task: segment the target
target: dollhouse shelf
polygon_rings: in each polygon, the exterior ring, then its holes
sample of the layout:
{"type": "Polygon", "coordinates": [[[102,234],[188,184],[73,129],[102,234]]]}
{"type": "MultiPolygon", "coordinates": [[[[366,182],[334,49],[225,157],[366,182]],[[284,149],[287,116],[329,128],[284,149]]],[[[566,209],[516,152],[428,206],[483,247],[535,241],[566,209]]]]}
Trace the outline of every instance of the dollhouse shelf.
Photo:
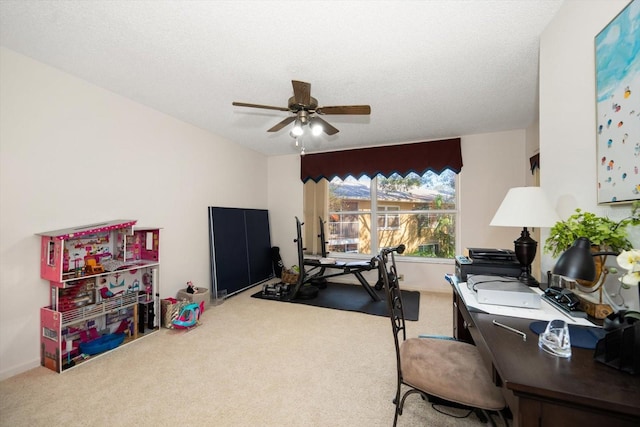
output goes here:
{"type": "Polygon", "coordinates": [[[134,263],[123,264],[124,266],[116,270],[110,271],[106,271],[102,273],[87,275],[76,276],[73,272],[67,272],[63,273],[61,282],[59,283],[65,284],[69,282],[75,282],[80,279],[84,279],[96,277],[112,275],[116,273],[122,273],[148,267],[156,266],[160,263],[153,261],[138,260],[134,263]]]}
{"type": "Polygon", "coordinates": [[[62,318],[61,322],[63,327],[71,325],[83,321],[88,320],[131,307],[138,303],[138,295],[133,293],[120,296],[115,296],[96,304],[71,310],[61,313],[62,318]]]}

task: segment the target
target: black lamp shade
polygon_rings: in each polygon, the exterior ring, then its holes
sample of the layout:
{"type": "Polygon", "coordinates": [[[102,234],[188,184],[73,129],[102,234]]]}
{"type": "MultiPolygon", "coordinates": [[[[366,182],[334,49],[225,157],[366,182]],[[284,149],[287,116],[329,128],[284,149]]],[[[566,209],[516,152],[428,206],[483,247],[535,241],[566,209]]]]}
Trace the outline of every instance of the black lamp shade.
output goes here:
{"type": "Polygon", "coordinates": [[[558,260],[553,270],[553,274],[560,275],[572,279],[577,279],[589,281],[595,280],[596,276],[596,270],[595,265],[591,251],[591,242],[586,238],[582,237],[575,240],[574,244],[562,254],[558,260]]]}

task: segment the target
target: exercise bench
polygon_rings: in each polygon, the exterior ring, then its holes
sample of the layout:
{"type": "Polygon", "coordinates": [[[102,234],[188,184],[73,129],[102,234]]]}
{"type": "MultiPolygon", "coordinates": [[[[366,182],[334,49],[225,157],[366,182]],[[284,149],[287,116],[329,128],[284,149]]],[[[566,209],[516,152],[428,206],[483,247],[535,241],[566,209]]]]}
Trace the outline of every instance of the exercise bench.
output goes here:
{"type": "Polygon", "coordinates": [[[304,284],[309,283],[323,281],[329,278],[350,274],[353,274],[374,301],[380,301],[381,299],[377,293],[372,288],[362,273],[378,268],[375,256],[369,261],[341,262],[337,261],[327,262],[327,254],[323,220],[320,217],[320,234],[322,253],[322,258],[305,258],[302,234],[302,224],[296,216],[297,236],[296,240],[298,253],[298,264],[300,267],[300,273],[295,287],[290,298],[302,297],[301,293],[301,289],[304,284]]]}

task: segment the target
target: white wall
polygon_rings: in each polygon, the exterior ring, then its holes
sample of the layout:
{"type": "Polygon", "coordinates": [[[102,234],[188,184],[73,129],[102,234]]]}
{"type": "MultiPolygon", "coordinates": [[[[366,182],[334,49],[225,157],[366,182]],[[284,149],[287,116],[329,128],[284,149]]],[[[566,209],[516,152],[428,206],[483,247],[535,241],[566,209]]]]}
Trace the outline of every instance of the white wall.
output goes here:
{"type": "Polygon", "coordinates": [[[297,264],[297,247],[293,240],[297,237],[295,217],[303,221],[303,184],[300,178],[300,158],[298,154],[268,157],[268,207],[270,214],[270,224],[272,240],[272,245],[280,248],[280,253],[286,267],[290,267],[297,264]]]}
{"type": "MultiPolygon", "coordinates": [[[[567,0],[542,35],[540,57],[540,128],[541,184],[562,219],[566,219],[578,208],[614,219],[620,219],[629,215],[630,205],[602,206],[597,205],[596,184],[596,138],[594,37],[630,2],[626,0],[579,1],[567,0]]],[[[543,272],[552,268],[555,262],[549,255],[544,255],[542,261],[543,272]]],[[[635,247],[640,247],[640,226],[630,232],[635,247]]],[[[637,309],[638,290],[635,288],[626,295],[637,309]]],[[[548,236],[548,229],[543,229],[543,239],[548,236]]]]}
{"type": "Polygon", "coordinates": [[[526,134],[524,130],[512,131],[463,137],[463,169],[461,175],[461,186],[460,190],[462,221],[460,233],[462,238],[461,247],[488,247],[513,249],[513,241],[520,236],[522,228],[488,226],[510,187],[524,186],[528,170],[528,159],[525,154],[526,134]]]}
{"type": "Polygon", "coordinates": [[[6,49],[1,48],[0,56],[0,379],[39,365],[39,308],[48,304],[48,283],[39,277],[39,239],[34,233],[114,219],[137,219],[139,226],[161,226],[161,297],[172,296],[191,279],[197,286],[210,287],[207,207],[212,205],[254,208],[267,208],[267,162],[265,157],[192,126],[6,49]]]}

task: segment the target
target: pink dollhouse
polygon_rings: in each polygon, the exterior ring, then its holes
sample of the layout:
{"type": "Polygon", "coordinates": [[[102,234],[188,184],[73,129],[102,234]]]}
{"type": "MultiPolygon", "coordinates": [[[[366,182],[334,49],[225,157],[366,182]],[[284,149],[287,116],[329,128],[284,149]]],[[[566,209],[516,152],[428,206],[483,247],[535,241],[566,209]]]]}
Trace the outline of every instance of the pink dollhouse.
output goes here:
{"type": "MultiPolygon", "coordinates": [[[[93,342],[127,343],[158,329],[159,325],[154,314],[159,312],[158,270],[159,266],[159,228],[135,228],[136,220],[114,220],[106,222],[48,232],[38,233],[41,238],[41,277],[50,282],[50,305],[41,309],[41,365],[58,372],[71,368],[94,355],[81,352],[93,342]],[[139,283],[145,283],[145,288],[141,291],[139,283]],[[119,340],[110,339],[117,333],[119,340]]],[[[103,347],[107,351],[114,347],[103,347]]]]}

